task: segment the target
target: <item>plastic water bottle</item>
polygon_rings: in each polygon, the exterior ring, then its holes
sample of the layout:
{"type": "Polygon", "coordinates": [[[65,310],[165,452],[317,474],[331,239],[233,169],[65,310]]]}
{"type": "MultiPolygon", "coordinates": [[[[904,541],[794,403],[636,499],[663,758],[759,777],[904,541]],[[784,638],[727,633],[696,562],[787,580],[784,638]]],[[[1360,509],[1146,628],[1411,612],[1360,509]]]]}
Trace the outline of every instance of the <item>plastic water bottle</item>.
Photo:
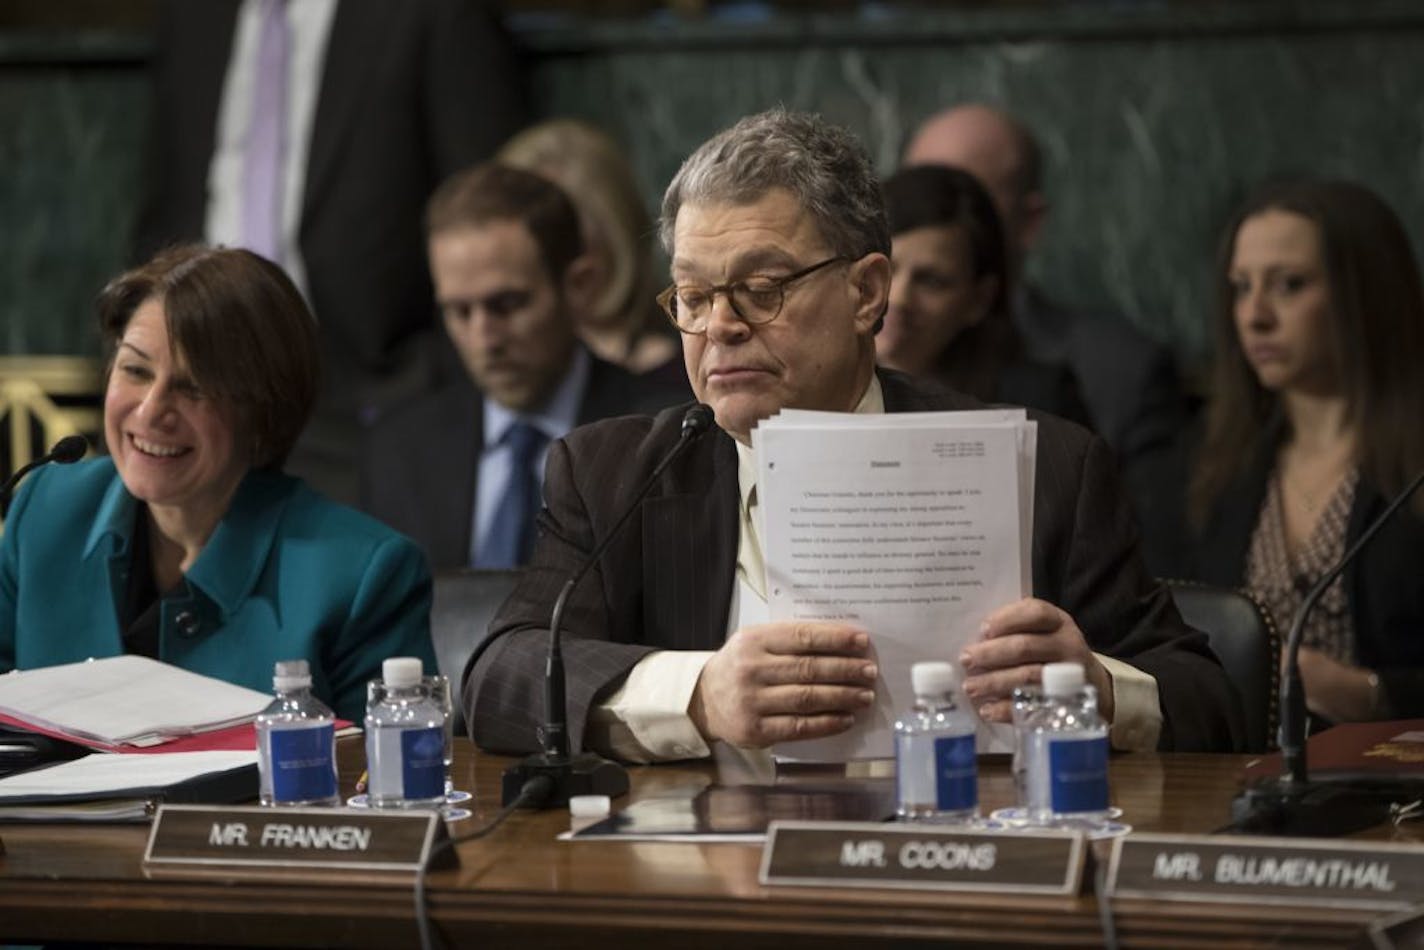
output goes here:
{"type": "Polygon", "coordinates": [[[895,723],[896,744],[897,817],[902,820],[947,822],[968,821],[978,816],[976,748],[975,744],[976,718],[966,707],[955,702],[955,694],[961,682],[957,669],[947,662],[922,662],[912,665],[911,676],[916,699],[912,711],[895,723]]]}
{"type": "Polygon", "coordinates": [[[1042,825],[1091,825],[1106,820],[1109,807],[1108,764],[1109,745],[1106,726],[1098,712],[1096,690],[1087,684],[1081,663],[1051,663],[1043,667],[1041,696],[1036,704],[1023,712],[1019,740],[1024,759],[1026,800],[1024,804],[1029,822],[1042,825]]]}
{"type": "Polygon", "coordinates": [[[419,658],[398,657],[385,660],[382,668],[383,688],[372,692],[365,719],[368,772],[368,800],[371,807],[387,808],[438,807],[445,799],[444,712],[422,681],[422,664],[419,658]]]}
{"type": "Polygon", "coordinates": [[[266,806],[307,805],[335,806],[339,803],[334,745],[334,716],[331,710],[311,694],[311,677],[306,659],[276,662],[273,681],[276,698],[256,719],[260,782],[259,802],[266,806]]]}

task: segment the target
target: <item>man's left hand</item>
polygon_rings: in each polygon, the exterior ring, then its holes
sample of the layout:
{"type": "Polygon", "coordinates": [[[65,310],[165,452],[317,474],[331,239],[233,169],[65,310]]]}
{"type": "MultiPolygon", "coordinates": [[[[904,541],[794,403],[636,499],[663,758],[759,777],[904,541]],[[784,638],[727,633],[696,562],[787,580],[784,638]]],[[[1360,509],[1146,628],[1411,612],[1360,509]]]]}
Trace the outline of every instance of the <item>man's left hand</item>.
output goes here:
{"type": "Polygon", "coordinates": [[[1087,682],[1096,687],[1099,710],[1105,721],[1112,722],[1114,710],[1111,677],[1093,653],[1072,617],[1053,604],[1035,598],[1025,598],[994,611],[982,623],[978,639],[964,648],[959,658],[965,677],[962,689],[983,720],[993,722],[1010,722],[1012,717],[1012,691],[1018,687],[1039,684],[1042,666],[1047,663],[1068,661],[1083,664],[1087,682]]]}

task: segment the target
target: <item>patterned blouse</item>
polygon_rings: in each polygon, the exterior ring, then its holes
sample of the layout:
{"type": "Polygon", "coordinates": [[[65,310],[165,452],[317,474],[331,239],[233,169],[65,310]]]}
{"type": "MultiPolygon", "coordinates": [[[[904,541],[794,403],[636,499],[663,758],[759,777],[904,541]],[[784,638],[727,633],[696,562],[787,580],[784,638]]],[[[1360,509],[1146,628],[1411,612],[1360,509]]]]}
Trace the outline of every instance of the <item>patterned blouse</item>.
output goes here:
{"type": "MultiPolygon", "coordinates": [[[[1343,556],[1346,533],[1359,475],[1354,470],[1343,479],[1321,513],[1304,548],[1292,555],[1286,542],[1280,472],[1273,474],[1252,536],[1246,568],[1246,588],[1265,605],[1284,635],[1312,586],[1343,556]]],[[[1355,634],[1341,577],[1335,580],[1320,599],[1303,632],[1302,645],[1316,649],[1334,659],[1349,664],[1355,663],[1355,634]]]]}

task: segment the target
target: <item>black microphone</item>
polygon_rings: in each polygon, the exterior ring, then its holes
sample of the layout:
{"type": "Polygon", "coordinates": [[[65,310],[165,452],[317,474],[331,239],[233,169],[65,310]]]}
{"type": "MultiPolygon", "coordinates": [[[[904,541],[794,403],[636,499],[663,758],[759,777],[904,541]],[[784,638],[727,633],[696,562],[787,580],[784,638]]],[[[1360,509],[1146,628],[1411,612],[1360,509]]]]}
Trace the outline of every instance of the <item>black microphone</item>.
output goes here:
{"type": "Polygon", "coordinates": [[[565,607],[573,591],[591,569],[673,460],[692,442],[712,427],[715,413],[708,405],[698,404],[687,410],[683,417],[678,441],[659,462],[647,480],[628,503],[624,511],[561,589],[551,613],[549,649],[545,677],[545,723],[539,733],[543,751],[528,757],[505,771],[502,781],[502,802],[507,805],[517,800],[529,780],[542,775],[554,780],[551,793],[541,799],[528,801],[524,807],[541,808],[563,806],[573,796],[591,794],[615,797],[627,793],[629,786],[627,772],[623,767],[594,753],[570,756],[567,720],[567,702],[560,630],[565,607]]]}
{"type": "Polygon", "coordinates": [[[1313,834],[1343,834],[1376,824],[1387,816],[1388,806],[1407,785],[1418,796],[1418,782],[1356,775],[1335,776],[1332,780],[1310,781],[1306,750],[1307,706],[1298,658],[1306,621],[1322,595],[1424,481],[1422,470],[1367,527],[1358,539],[1308,592],[1288,631],[1281,689],[1279,739],[1283,761],[1283,774],[1246,789],[1233,804],[1233,827],[1239,830],[1313,834]]]}
{"type": "Polygon", "coordinates": [[[60,439],[46,454],[24,465],[10,476],[0,488],[0,505],[8,506],[12,492],[25,475],[34,469],[48,463],[69,464],[81,459],[88,450],[88,442],[80,435],[70,435],[60,439]]]}

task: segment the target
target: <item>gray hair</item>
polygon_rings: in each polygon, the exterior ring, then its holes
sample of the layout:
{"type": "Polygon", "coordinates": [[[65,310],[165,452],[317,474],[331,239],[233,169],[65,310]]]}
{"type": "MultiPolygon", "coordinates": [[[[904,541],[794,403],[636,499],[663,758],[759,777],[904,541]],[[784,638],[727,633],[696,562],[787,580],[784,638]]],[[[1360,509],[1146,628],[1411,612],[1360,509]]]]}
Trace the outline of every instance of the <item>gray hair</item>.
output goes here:
{"type": "Polygon", "coordinates": [[[879,182],[866,150],[850,132],[815,115],[778,108],[744,118],[701,145],[685,161],[667,189],[662,203],[659,236],[666,253],[673,257],[675,220],[683,204],[716,203],[751,204],[778,187],[790,193],[811,217],[834,253],[855,259],[873,252],[890,253],[890,236],[879,182]]]}

